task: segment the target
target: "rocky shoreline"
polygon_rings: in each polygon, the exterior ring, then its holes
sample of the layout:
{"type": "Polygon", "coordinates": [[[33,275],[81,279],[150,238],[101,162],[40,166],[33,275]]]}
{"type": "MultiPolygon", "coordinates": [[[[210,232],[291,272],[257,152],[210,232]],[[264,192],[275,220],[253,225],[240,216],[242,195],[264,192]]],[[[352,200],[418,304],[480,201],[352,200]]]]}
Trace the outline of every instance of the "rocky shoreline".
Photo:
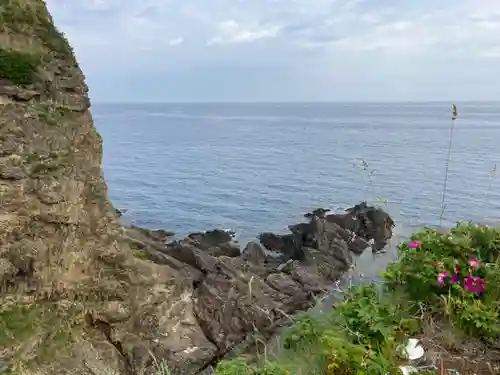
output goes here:
{"type": "MultiPolygon", "coordinates": [[[[381,250],[392,236],[394,221],[386,212],[363,202],[341,213],[328,214],[328,210],[318,209],[305,215],[305,222],[289,226],[290,234],[261,233],[258,241],[248,243],[243,252],[230,231],[218,230],[189,234],[184,240],[168,240],[173,233],[160,230],[153,231],[132,226],[124,228],[124,235],[136,257],[171,267],[183,275],[186,289],[185,302],[189,302],[197,328],[198,344],[186,347],[186,341],[176,335],[172,337],[153,338],[153,342],[168,350],[162,357],[167,358],[167,362],[183,374],[193,374],[208,369],[221,358],[243,352],[254,344],[254,335],[266,340],[289,322],[294,314],[307,310],[315,305],[317,298],[325,293],[350,267],[354,256],[371,247],[374,252],[381,250]]],[[[177,317],[174,311],[168,318],[181,324],[185,316],[185,309],[180,309],[177,317]]]]}
{"type": "Polygon", "coordinates": [[[223,357],[255,333],[267,338],[288,322],[291,315],[308,309],[350,265],[354,254],[360,254],[372,239],[375,251],[380,250],[392,234],[393,220],[383,211],[362,203],[341,214],[328,215],[326,210],[319,209],[307,215],[307,221],[291,226],[288,235],[261,234],[259,242],[250,243],[243,252],[227,232],[219,231],[192,234],[180,241],[165,242],[170,233],[123,226],[119,219],[121,212],[112,207],[102,171],[102,139],[94,127],[85,77],[67,40],[56,28],[43,0],[14,0],[6,7],[0,6],[2,25],[0,35],[0,370],[29,375],[148,375],[154,372],[154,359],[165,361],[182,375],[193,375],[223,357]],[[270,256],[263,248],[279,255],[270,256]]]}

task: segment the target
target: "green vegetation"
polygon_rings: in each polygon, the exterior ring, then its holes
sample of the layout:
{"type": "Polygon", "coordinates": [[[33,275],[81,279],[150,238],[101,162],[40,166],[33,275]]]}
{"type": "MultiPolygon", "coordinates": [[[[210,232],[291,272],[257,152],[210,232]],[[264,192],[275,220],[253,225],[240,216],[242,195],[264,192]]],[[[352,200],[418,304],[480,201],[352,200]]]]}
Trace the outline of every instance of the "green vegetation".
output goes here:
{"type": "MultiPolygon", "coordinates": [[[[350,289],[348,298],[332,307],[331,311],[318,316],[302,315],[287,332],[283,347],[276,358],[263,364],[254,364],[242,359],[222,361],[217,368],[216,375],[360,375],[401,374],[399,367],[406,364],[404,349],[409,337],[418,338],[438,349],[436,355],[447,362],[448,349],[453,352],[453,358],[460,358],[467,362],[467,352],[459,347],[461,342],[469,343],[491,356],[493,362],[500,357],[498,351],[500,332],[500,230],[461,222],[447,234],[431,229],[425,229],[413,234],[411,243],[402,243],[399,247],[399,260],[388,267],[380,284],[359,285],[350,289]]],[[[434,369],[419,374],[445,374],[438,364],[434,369]]],[[[490,370],[476,373],[493,374],[495,364],[488,364],[490,370]]],[[[463,375],[477,370],[456,368],[463,375]]],[[[488,359],[482,359],[482,363],[485,367],[488,359]]]]}
{"type": "Polygon", "coordinates": [[[35,323],[35,319],[38,313],[37,309],[29,306],[15,305],[0,312],[0,347],[13,346],[22,341],[33,334],[36,328],[35,323]]]}
{"type": "Polygon", "coordinates": [[[35,366],[53,361],[55,354],[61,354],[71,341],[81,333],[76,329],[79,314],[75,306],[47,302],[43,303],[23,304],[18,303],[3,307],[0,311],[0,351],[12,353],[12,363],[17,362],[35,366]],[[26,359],[22,355],[26,349],[33,349],[37,347],[37,355],[26,359]]]}
{"type": "Polygon", "coordinates": [[[66,122],[72,115],[68,109],[62,107],[52,106],[47,106],[41,108],[37,114],[38,118],[41,122],[51,126],[56,127],[66,122]]]}
{"type": "Polygon", "coordinates": [[[27,85],[33,83],[34,76],[40,61],[37,57],[30,54],[22,53],[21,52],[5,50],[0,48],[0,78],[7,79],[18,85],[27,85]]]}
{"type": "Polygon", "coordinates": [[[33,176],[48,173],[50,173],[59,169],[62,167],[61,165],[53,162],[51,163],[42,162],[35,164],[31,169],[31,175],[33,176]]]}
{"type": "Polygon", "coordinates": [[[46,112],[42,112],[38,114],[38,116],[39,120],[44,123],[51,126],[57,126],[57,121],[50,113],[46,112]]]}
{"type": "Polygon", "coordinates": [[[6,0],[5,3],[0,5],[0,30],[2,30],[20,35],[23,35],[29,38],[38,37],[47,48],[52,51],[66,56],[72,54],[72,50],[68,42],[63,33],[59,32],[54,25],[48,12],[43,2],[36,5],[31,4],[18,0],[6,0]]]}
{"type": "Polygon", "coordinates": [[[148,259],[147,254],[145,252],[138,250],[132,250],[133,254],[134,257],[138,259],[142,259],[144,260],[148,259]]]}

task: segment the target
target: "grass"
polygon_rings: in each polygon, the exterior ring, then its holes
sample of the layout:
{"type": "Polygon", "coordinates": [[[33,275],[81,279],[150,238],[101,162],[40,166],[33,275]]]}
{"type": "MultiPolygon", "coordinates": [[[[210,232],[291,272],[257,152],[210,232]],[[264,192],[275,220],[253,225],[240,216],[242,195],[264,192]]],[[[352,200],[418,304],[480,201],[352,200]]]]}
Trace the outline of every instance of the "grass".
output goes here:
{"type": "Polygon", "coordinates": [[[457,107],[453,104],[452,108],[452,112],[449,141],[447,153],[447,157],[445,161],[445,169],[443,187],[442,194],[442,198],[440,210],[440,222],[442,226],[442,222],[443,223],[446,205],[445,204],[447,188],[448,177],[449,169],[449,165],[451,157],[452,146],[454,131],[455,123],[457,116],[457,107]]]}
{"type": "Polygon", "coordinates": [[[37,116],[40,121],[52,127],[56,127],[62,124],[71,116],[70,111],[62,107],[52,106],[44,106],[46,107],[41,107],[37,113],[37,116]]]}
{"type": "Polygon", "coordinates": [[[64,355],[67,345],[74,341],[79,334],[78,327],[82,327],[78,322],[79,313],[76,308],[76,304],[40,303],[15,303],[3,305],[0,310],[0,352],[8,355],[9,361],[14,367],[20,364],[36,368],[41,365],[51,363],[57,355],[64,355]],[[25,356],[28,352],[32,353],[36,348],[36,355],[25,356]]]}
{"type": "Polygon", "coordinates": [[[239,359],[221,362],[216,369],[216,375],[363,375],[400,374],[399,367],[407,362],[402,349],[409,337],[419,338],[429,352],[432,359],[423,373],[430,374],[447,374],[446,369],[455,369],[463,375],[475,373],[480,374],[496,374],[500,369],[500,341],[500,230],[462,222],[448,233],[442,233],[429,229],[424,229],[413,234],[412,239],[418,245],[414,248],[407,243],[399,245],[399,260],[389,266],[383,277],[383,283],[356,286],[350,290],[346,299],[332,307],[331,311],[318,316],[303,315],[287,330],[282,350],[275,359],[258,364],[239,359]],[[470,275],[486,280],[484,291],[471,292],[466,283],[470,275]],[[449,272],[442,285],[438,282],[441,272],[449,272]],[[461,269],[455,283],[450,279],[457,268],[461,269]],[[473,354],[467,349],[471,346],[483,355],[473,354]],[[478,266],[471,261],[477,258],[478,266]]]}
{"type": "Polygon", "coordinates": [[[32,84],[40,61],[36,56],[29,54],[15,51],[11,51],[0,48],[0,77],[7,79],[17,85],[27,85],[32,84]]]}
{"type": "Polygon", "coordinates": [[[36,328],[35,323],[35,319],[38,314],[37,309],[29,306],[16,305],[0,312],[0,347],[13,346],[31,336],[34,332],[36,328]]]}

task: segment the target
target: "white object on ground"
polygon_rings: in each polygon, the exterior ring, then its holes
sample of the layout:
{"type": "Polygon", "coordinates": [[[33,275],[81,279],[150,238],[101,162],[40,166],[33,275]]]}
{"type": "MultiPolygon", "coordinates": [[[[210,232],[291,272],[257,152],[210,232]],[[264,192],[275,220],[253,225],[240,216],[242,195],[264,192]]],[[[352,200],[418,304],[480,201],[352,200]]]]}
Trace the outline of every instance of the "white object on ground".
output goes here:
{"type": "Polygon", "coordinates": [[[424,348],[419,344],[419,340],[414,338],[410,338],[405,348],[405,350],[407,357],[410,361],[416,360],[421,358],[424,356],[425,352],[424,348]]]}
{"type": "Polygon", "coordinates": [[[417,373],[418,371],[415,367],[409,366],[401,366],[400,369],[403,375],[409,375],[413,373],[417,373]]]}

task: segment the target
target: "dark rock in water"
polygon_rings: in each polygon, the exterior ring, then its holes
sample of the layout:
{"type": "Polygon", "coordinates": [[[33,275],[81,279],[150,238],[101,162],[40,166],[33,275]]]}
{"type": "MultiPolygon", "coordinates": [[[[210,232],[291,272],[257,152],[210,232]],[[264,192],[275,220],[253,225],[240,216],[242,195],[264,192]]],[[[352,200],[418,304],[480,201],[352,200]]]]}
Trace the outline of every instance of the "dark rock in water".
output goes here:
{"type": "Polygon", "coordinates": [[[365,201],[355,206],[346,210],[346,214],[336,215],[329,215],[325,217],[327,221],[333,222],[367,240],[374,240],[372,247],[372,252],[377,252],[381,250],[386,246],[388,241],[392,236],[392,231],[394,228],[395,224],[390,215],[380,208],[369,206],[365,201]]]}
{"type": "Polygon", "coordinates": [[[145,237],[155,241],[161,241],[165,242],[170,237],[174,236],[175,234],[174,232],[168,231],[162,229],[156,230],[151,230],[131,225],[130,228],[141,234],[145,237]]]}
{"type": "Polygon", "coordinates": [[[300,237],[293,234],[279,235],[272,233],[265,232],[267,233],[263,233],[259,236],[259,240],[266,249],[278,253],[282,253],[286,258],[290,258],[300,260],[304,257],[302,250],[302,246],[300,241],[300,237]]]}
{"type": "Polygon", "coordinates": [[[180,242],[184,245],[189,244],[205,251],[214,256],[221,256],[223,255],[231,257],[241,256],[241,251],[240,247],[233,239],[235,233],[222,230],[216,229],[214,230],[201,233],[195,233],[188,235],[185,239],[180,242]]]}
{"type": "MultiPolygon", "coordinates": [[[[265,337],[269,337],[281,326],[289,322],[289,316],[313,306],[315,302],[314,296],[325,292],[352,264],[353,254],[361,254],[372,239],[382,245],[392,234],[393,221],[384,211],[362,203],[341,214],[324,215],[328,210],[318,209],[308,215],[309,221],[289,226],[291,233],[282,235],[271,233],[263,233],[259,236],[260,242],[250,242],[243,251],[234,243],[232,234],[221,230],[193,233],[182,240],[167,244],[158,241],[152,250],[152,241],[147,246],[148,258],[155,260],[154,256],[176,268],[185,266],[184,274],[189,275],[194,284],[190,299],[197,324],[208,341],[216,348],[212,359],[231,352],[255,330],[265,337]],[[268,255],[264,249],[277,253],[278,257],[268,255]]],[[[207,351],[200,351],[199,357],[193,354],[194,363],[201,363],[201,358],[208,356],[207,351]]],[[[145,238],[153,239],[153,233],[142,233],[145,238]]],[[[164,338],[162,346],[175,345],[164,338]]]]}
{"type": "Polygon", "coordinates": [[[325,218],[324,217],[326,213],[332,211],[329,209],[320,208],[316,209],[311,213],[307,213],[303,216],[307,218],[311,218],[314,216],[321,218],[325,218]]]}
{"type": "Polygon", "coordinates": [[[254,241],[249,243],[248,243],[242,255],[243,259],[247,260],[252,263],[256,264],[260,264],[265,262],[267,256],[263,248],[260,243],[254,241]]]}
{"type": "Polygon", "coordinates": [[[115,211],[118,217],[120,217],[124,215],[127,211],[127,209],[116,209],[115,207],[115,211]]]}
{"type": "Polygon", "coordinates": [[[214,230],[189,234],[187,238],[198,241],[210,246],[216,246],[224,243],[229,242],[234,238],[234,232],[226,230],[214,229],[214,230]]]}
{"type": "Polygon", "coordinates": [[[368,241],[365,239],[361,237],[355,237],[353,240],[348,243],[349,247],[349,251],[350,251],[357,255],[361,255],[364,251],[364,250],[370,246],[368,241]]]}
{"type": "Polygon", "coordinates": [[[166,240],[167,239],[170,237],[175,236],[175,232],[163,230],[161,229],[159,230],[153,230],[152,233],[155,237],[166,240]]]}

